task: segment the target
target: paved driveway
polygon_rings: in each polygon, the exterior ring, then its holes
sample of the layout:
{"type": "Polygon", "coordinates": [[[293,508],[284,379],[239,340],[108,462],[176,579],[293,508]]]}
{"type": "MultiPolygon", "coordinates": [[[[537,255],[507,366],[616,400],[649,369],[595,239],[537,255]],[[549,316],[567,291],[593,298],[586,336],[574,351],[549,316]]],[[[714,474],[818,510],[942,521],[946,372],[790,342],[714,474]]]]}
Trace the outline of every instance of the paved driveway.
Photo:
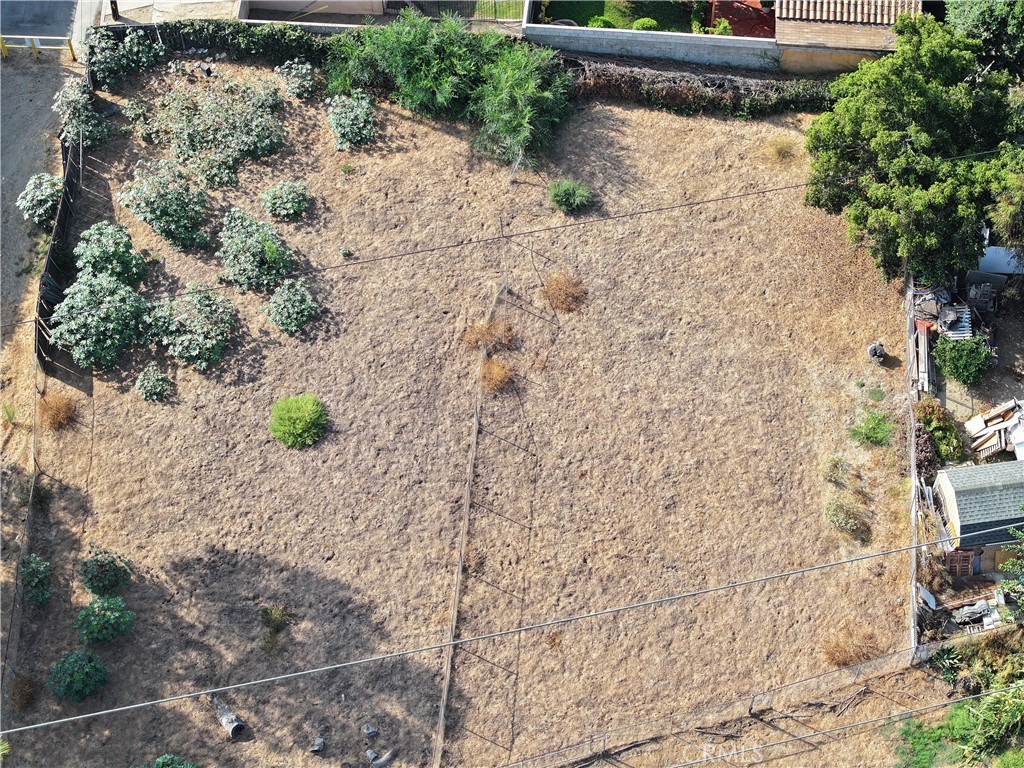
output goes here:
{"type": "Polygon", "coordinates": [[[76,4],[75,0],[55,0],[30,2],[22,0],[0,0],[0,34],[11,37],[64,37],[71,34],[76,4]]]}

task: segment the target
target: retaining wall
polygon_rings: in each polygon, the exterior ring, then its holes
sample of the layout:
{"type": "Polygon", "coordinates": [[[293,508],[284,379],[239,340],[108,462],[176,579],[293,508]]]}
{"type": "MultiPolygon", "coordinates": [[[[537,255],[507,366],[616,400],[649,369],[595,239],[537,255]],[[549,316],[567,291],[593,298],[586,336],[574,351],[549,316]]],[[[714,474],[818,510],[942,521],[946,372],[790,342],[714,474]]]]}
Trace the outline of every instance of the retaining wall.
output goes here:
{"type": "Polygon", "coordinates": [[[535,43],[551,47],[579,52],[639,58],[653,58],[705,65],[776,71],[780,69],[781,51],[774,40],[768,39],[682,33],[574,27],[546,24],[526,23],[522,29],[523,37],[535,43]]]}

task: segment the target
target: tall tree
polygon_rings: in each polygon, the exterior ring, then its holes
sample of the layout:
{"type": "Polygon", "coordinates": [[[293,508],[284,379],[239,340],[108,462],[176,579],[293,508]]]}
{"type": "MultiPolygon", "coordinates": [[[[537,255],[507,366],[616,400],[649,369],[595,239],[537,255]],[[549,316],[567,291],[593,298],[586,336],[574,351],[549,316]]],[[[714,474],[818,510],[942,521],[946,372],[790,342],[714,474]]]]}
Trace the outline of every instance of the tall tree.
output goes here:
{"type": "Polygon", "coordinates": [[[975,266],[981,249],[981,227],[986,207],[991,203],[992,171],[988,156],[962,157],[998,148],[1009,118],[1006,97],[1009,74],[981,70],[976,56],[980,45],[925,15],[899,17],[894,29],[898,35],[896,51],[837,79],[830,88],[838,100],[832,111],[817,118],[808,131],[807,147],[813,159],[806,202],[836,214],[845,211],[850,239],[866,241],[878,266],[890,280],[908,270],[932,282],[941,282],[950,270],[975,266]]]}
{"type": "Polygon", "coordinates": [[[1019,75],[1024,73],[1024,3],[1017,0],[946,0],[946,21],[955,31],[980,41],[982,45],[980,56],[984,62],[992,62],[995,67],[1007,69],[1019,75]]]}

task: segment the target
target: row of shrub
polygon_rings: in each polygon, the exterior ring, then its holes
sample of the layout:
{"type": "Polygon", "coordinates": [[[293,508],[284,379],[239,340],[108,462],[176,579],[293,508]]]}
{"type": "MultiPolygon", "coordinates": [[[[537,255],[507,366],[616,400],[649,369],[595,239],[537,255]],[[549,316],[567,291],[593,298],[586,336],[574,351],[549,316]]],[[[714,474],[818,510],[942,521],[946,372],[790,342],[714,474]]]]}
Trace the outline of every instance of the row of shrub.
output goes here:
{"type": "MultiPolygon", "coordinates": [[[[134,568],[130,560],[116,552],[90,545],[88,554],[79,565],[78,574],[87,590],[93,595],[89,604],[78,613],[74,620],[74,625],[83,644],[89,647],[110,642],[130,632],[136,618],[116,591],[130,582],[134,568]]],[[[64,654],[54,665],[47,679],[47,683],[55,697],[78,702],[98,692],[110,679],[104,663],[89,650],[78,650],[64,654]]],[[[38,606],[45,606],[51,599],[51,564],[34,553],[26,556],[22,564],[21,579],[23,594],[26,600],[38,606]]]]}

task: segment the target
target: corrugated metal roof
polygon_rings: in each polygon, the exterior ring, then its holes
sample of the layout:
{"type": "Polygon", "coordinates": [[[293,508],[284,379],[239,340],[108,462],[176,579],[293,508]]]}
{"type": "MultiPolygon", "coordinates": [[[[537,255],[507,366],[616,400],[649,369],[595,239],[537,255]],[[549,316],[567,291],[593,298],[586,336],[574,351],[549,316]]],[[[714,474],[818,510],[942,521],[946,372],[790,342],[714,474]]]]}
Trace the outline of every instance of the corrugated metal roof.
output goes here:
{"type": "Polygon", "coordinates": [[[905,13],[920,13],[922,9],[922,0],[778,0],[775,9],[777,19],[829,22],[850,22],[854,23],[890,25],[894,24],[898,15],[905,13]]]}
{"type": "Polygon", "coordinates": [[[945,475],[956,496],[956,503],[960,521],[961,546],[973,546],[1005,540],[1010,537],[1004,530],[978,536],[971,536],[972,532],[1003,523],[1018,522],[1024,527],[1024,513],[1020,510],[1024,502],[1024,461],[1012,461],[942,470],[939,475],[945,475]]]}

